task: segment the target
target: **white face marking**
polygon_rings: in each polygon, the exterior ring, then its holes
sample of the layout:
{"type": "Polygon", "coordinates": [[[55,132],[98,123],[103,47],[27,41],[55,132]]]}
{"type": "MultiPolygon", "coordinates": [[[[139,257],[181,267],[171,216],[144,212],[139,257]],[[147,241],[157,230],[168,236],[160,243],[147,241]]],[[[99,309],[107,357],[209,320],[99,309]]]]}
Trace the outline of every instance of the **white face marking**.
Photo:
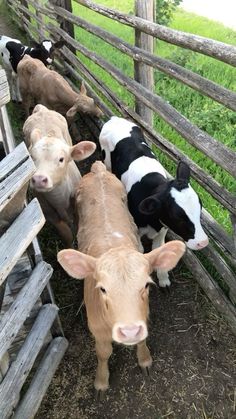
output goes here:
{"type": "Polygon", "coordinates": [[[43,41],[42,44],[47,51],[49,52],[52,46],[52,42],[50,41],[43,41]]]}
{"type": "Polygon", "coordinates": [[[129,166],[128,170],[121,176],[121,180],[124,185],[126,189],[126,191],[128,194],[134,184],[140,181],[146,175],[152,172],[158,173],[165,177],[166,179],[166,174],[164,169],[162,165],[155,159],[145,156],[143,156],[133,161],[129,166]]]}
{"type": "Polygon", "coordinates": [[[187,241],[186,243],[189,248],[195,250],[200,249],[197,245],[198,243],[205,242],[207,243],[208,239],[201,225],[200,219],[201,209],[200,203],[197,194],[190,185],[188,187],[180,191],[172,187],[170,191],[171,196],[175,199],[176,203],[184,210],[187,216],[194,225],[195,229],[195,234],[194,238],[187,241]]]}

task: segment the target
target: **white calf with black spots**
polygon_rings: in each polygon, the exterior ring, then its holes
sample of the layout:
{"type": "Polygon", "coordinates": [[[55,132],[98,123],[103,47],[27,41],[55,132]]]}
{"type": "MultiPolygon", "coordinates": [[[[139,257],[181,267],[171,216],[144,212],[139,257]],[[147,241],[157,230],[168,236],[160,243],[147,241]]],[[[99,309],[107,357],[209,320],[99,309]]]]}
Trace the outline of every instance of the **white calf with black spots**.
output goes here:
{"type": "MultiPolygon", "coordinates": [[[[190,167],[184,162],[179,162],[177,169],[176,178],[172,180],[167,179],[166,172],[146,142],[140,128],[130,121],[114,116],[102,127],[99,139],[106,165],[123,183],[127,191],[129,209],[139,229],[140,236],[147,235],[152,241],[152,249],[161,246],[164,242],[168,226],[184,240],[188,248],[194,250],[199,250],[208,245],[208,238],[202,227],[200,218],[201,212],[201,203],[197,194],[190,185],[190,167]]],[[[160,286],[164,287],[170,285],[168,272],[158,270],[157,274],[160,286]]]]}

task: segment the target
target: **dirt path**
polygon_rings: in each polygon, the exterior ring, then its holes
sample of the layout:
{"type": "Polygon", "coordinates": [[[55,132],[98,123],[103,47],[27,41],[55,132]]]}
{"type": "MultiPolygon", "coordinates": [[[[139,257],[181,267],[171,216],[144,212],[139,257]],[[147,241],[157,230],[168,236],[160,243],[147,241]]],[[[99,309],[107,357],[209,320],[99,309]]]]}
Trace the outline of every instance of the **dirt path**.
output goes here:
{"type": "MultiPolygon", "coordinates": [[[[172,286],[170,295],[161,293],[157,286],[152,288],[150,297],[151,307],[148,344],[153,357],[153,367],[149,380],[143,377],[137,365],[135,349],[115,345],[113,354],[110,360],[110,387],[103,402],[94,401],[93,384],[96,365],[96,360],[93,340],[87,328],[85,308],[80,308],[83,297],[83,283],[67,277],[56,261],[56,253],[62,247],[49,227],[45,228],[40,236],[40,240],[45,260],[53,265],[54,271],[52,282],[65,333],[70,343],[69,348],[54,378],[44,399],[36,419],[83,419],[98,418],[131,419],[135,418],[164,419],[236,419],[236,340],[202,293],[190,275],[177,270],[172,278],[172,286]]],[[[14,36],[14,25],[10,26],[6,16],[0,16],[0,27],[2,34],[14,36]]]]}

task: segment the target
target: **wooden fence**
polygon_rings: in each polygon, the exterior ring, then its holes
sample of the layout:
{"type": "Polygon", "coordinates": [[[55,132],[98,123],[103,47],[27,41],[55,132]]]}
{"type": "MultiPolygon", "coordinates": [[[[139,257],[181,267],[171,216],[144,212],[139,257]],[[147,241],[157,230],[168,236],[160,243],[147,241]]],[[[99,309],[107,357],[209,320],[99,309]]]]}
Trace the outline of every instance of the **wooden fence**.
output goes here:
{"type": "MultiPolygon", "coordinates": [[[[28,181],[36,169],[23,141],[15,149],[6,109],[1,108],[0,122],[1,128],[1,136],[6,152],[11,151],[0,163],[0,310],[0,419],[6,419],[13,416],[19,419],[29,419],[34,417],[55,371],[66,349],[68,344],[63,335],[58,316],[58,308],[54,302],[49,282],[52,272],[51,266],[43,261],[36,237],[45,222],[43,214],[37,199],[33,199],[27,206],[25,202],[28,181]],[[22,387],[25,392],[21,396],[22,387]]],[[[9,90],[4,70],[0,70],[0,105],[2,106],[10,100],[9,90]]]]}
{"type": "MultiPolygon", "coordinates": [[[[12,10],[14,18],[27,32],[32,38],[37,39],[47,36],[56,40],[62,37],[67,44],[62,51],[62,58],[57,65],[59,69],[63,68],[76,81],[86,80],[89,84],[89,91],[107,116],[112,115],[111,107],[119,114],[132,120],[143,128],[146,139],[176,163],[180,160],[186,161],[191,169],[192,177],[228,211],[231,217],[233,234],[229,235],[205,209],[203,212],[202,223],[211,240],[210,245],[201,252],[218,273],[223,284],[224,291],[201,263],[196,252],[187,251],[184,261],[219,312],[226,318],[232,330],[236,335],[236,277],[235,273],[236,265],[235,249],[236,235],[236,196],[231,193],[169,141],[154,130],[150,122],[152,118],[141,110],[139,114],[122,101],[115,92],[84,64],[75,51],[77,51],[92,62],[97,64],[122,86],[135,97],[137,102],[158,115],[183,137],[186,141],[200,151],[236,179],[236,153],[195,125],[166,101],[151,90],[152,82],[144,86],[135,79],[127,76],[101,56],[86,47],[74,37],[74,28],[79,27],[101,39],[134,60],[135,65],[145,65],[158,70],[232,110],[236,110],[236,93],[168,60],[153,54],[151,45],[147,51],[141,44],[134,46],[101,28],[72,13],[72,5],[76,3],[120,23],[127,25],[142,33],[164,41],[211,57],[236,67],[236,47],[202,37],[167,28],[139,17],[126,14],[87,0],[52,0],[45,2],[37,0],[6,0],[12,10]]],[[[153,5],[151,0],[146,2],[153,5]]]]}

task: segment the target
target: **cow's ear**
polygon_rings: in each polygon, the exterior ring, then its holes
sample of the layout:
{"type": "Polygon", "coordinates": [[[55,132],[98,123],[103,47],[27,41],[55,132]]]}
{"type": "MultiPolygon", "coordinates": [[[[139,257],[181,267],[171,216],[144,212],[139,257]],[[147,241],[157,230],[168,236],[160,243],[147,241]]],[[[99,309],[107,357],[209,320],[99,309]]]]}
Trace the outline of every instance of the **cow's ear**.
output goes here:
{"type": "Polygon", "coordinates": [[[33,42],[31,44],[33,48],[38,48],[42,45],[41,44],[35,41],[31,41],[33,42]]]}
{"type": "Polygon", "coordinates": [[[71,158],[78,161],[83,160],[90,156],[92,154],[93,154],[96,149],[96,145],[94,142],[88,141],[82,141],[75,145],[76,146],[71,147],[71,158]]]}
{"type": "Polygon", "coordinates": [[[78,108],[77,110],[77,104],[74,104],[66,113],[66,117],[69,122],[71,122],[71,121],[77,112],[78,108]]]}
{"type": "Polygon", "coordinates": [[[151,215],[159,212],[161,208],[161,203],[159,199],[155,196],[154,195],[147,198],[140,202],[138,208],[141,213],[145,215],[151,215]]]}
{"type": "Polygon", "coordinates": [[[177,170],[176,176],[177,180],[187,182],[185,183],[189,183],[190,179],[190,168],[188,164],[182,161],[180,161],[178,165],[177,170]]]}
{"type": "Polygon", "coordinates": [[[55,42],[52,47],[54,51],[54,49],[59,49],[65,45],[66,43],[66,41],[64,40],[60,40],[56,42],[55,42]]]}
{"type": "Polygon", "coordinates": [[[167,271],[174,268],[177,264],[179,260],[183,255],[186,249],[186,247],[184,243],[178,240],[174,240],[167,243],[156,249],[144,255],[149,260],[150,268],[150,273],[155,269],[161,269],[167,271]]]}
{"type": "Polygon", "coordinates": [[[84,95],[87,95],[87,90],[83,81],[82,81],[80,89],[80,93],[84,95]]]}
{"type": "Polygon", "coordinates": [[[85,278],[94,272],[96,263],[96,259],[93,257],[72,249],[66,249],[61,251],[57,255],[57,259],[65,271],[72,277],[77,279],[81,279],[85,278]]]}

